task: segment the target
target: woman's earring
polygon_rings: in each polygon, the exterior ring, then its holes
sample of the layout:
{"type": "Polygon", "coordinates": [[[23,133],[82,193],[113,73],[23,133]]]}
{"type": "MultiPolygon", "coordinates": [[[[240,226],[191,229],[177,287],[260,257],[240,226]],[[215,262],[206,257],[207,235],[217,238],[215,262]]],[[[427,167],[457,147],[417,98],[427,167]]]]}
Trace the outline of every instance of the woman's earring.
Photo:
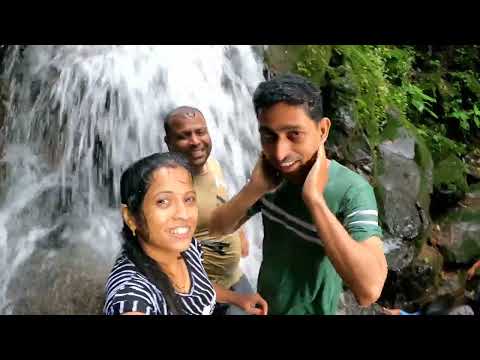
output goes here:
{"type": "Polygon", "coordinates": [[[132,233],[134,237],[136,236],[136,232],[135,231],[137,230],[134,229],[133,228],[132,233]]]}

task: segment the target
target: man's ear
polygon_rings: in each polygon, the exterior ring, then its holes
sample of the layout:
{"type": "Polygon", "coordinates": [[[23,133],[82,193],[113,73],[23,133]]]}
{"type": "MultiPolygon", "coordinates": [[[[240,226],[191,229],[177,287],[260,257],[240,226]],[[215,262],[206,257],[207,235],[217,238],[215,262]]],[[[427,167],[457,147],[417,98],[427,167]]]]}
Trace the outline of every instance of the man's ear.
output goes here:
{"type": "Polygon", "coordinates": [[[134,234],[137,229],[137,228],[135,220],[133,216],[130,212],[127,206],[128,205],[122,204],[121,207],[121,211],[123,220],[127,225],[132,232],[134,234]]]}
{"type": "Polygon", "coordinates": [[[320,140],[323,145],[326,141],[327,141],[329,133],[330,128],[331,126],[331,122],[329,118],[325,117],[319,121],[318,125],[320,132],[320,140]]]}

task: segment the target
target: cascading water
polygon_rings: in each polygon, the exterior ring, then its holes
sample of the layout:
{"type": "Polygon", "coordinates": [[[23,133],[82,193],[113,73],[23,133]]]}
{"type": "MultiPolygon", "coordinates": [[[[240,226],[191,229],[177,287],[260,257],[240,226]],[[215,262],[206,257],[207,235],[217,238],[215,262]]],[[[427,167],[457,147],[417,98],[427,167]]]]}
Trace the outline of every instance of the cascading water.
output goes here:
{"type": "MultiPolygon", "coordinates": [[[[260,148],[256,121],[251,100],[254,89],[262,79],[262,60],[253,47],[247,46],[27,46],[20,58],[19,47],[11,48],[2,77],[9,82],[10,101],[5,130],[7,142],[3,159],[7,175],[0,193],[0,313],[95,313],[101,310],[104,283],[120,245],[119,179],[123,169],[136,159],[154,152],[165,151],[162,116],[175,106],[190,105],[201,109],[207,120],[213,143],[212,155],[223,165],[232,196],[246,182],[260,148]]],[[[251,281],[255,283],[261,256],[262,227],[258,216],[247,224],[247,234],[251,242],[250,256],[242,261],[242,267],[251,281]]]]}

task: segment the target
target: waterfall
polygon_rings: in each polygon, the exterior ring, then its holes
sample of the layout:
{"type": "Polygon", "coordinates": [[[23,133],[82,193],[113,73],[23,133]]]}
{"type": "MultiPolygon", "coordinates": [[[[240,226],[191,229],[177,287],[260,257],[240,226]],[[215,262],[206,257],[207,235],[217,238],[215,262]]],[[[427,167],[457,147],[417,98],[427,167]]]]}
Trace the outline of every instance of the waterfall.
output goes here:
{"type": "MultiPolygon", "coordinates": [[[[254,90],[262,79],[263,59],[252,46],[245,46],[48,45],[26,46],[20,57],[19,47],[14,47],[5,61],[2,77],[8,83],[10,96],[5,128],[6,138],[5,154],[0,160],[8,171],[0,192],[0,313],[88,313],[97,311],[106,277],[120,248],[119,180],[123,169],[139,158],[154,152],[166,151],[162,117],[175,106],[188,105],[199,108],[206,118],[213,144],[212,155],[222,164],[232,196],[240,190],[253,168],[260,146],[256,120],[251,99],[254,90]]],[[[264,235],[258,215],[245,226],[251,245],[249,258],[242,259],[241,266],[255,287],[261,256],[261,240],[264,235]]]]}

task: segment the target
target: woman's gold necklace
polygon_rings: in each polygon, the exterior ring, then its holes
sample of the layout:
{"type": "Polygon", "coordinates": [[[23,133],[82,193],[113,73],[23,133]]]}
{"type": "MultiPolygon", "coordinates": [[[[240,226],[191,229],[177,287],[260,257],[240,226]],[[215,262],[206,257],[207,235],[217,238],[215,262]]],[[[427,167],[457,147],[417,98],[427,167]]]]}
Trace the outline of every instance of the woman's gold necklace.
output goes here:
{"type": "Polygon", "coordinates": [[[183,285],[180,284],[174,280],[175,278],[172,273],[167,272],[167,275],[169,275],[169,277],[175,289],[183,293],[186,292],[187,288],[187,283],[188,281],[186,280],[184,268],[183,264],[181,264],[181,276],[183,281],[183,285]]]}

